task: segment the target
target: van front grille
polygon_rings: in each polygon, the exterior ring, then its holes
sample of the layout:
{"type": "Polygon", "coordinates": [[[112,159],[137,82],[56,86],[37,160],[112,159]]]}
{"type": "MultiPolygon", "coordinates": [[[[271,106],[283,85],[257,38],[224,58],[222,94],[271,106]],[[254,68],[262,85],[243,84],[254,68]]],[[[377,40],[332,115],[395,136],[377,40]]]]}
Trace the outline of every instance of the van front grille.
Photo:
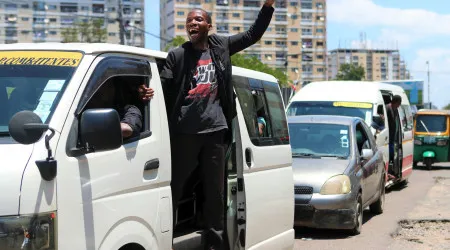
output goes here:
{"type": "Polygon", "coordinates": [[[294,191],[295,189],[295,194],[313,194],[313,188],[309,186],[295,186],[294,191]]]}

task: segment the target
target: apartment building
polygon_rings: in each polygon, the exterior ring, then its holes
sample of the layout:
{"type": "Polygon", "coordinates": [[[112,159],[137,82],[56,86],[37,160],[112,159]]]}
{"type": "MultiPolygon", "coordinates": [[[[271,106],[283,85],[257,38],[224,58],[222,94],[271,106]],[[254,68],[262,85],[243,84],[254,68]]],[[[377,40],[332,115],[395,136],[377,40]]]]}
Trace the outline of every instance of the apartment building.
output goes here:
{"type": "MultiPolygon", "coordinates": [[[[276,10],[268,29],[261,40],[243,52],[255,56],[264,63],[288,73],[290,81],[302,84],[326,79],[326,55],[327,51],[326,32],[326,0],[277,0],[274,7],[276,10]]],[[[185,29],[185,20],[188,13],[192,8],[202,8],[210,13],[213,24],[213,32],[227,36],[246,31],[255,20],[264,1],[254,0],[160,0],[161,15],[160,19],[161,27],[160,36],[167,39],[182,35],[187,40],[185,29]]],[[[167,43],[165,40],[161,40],[161,49],[165,48],[167,43]]]]}
{"type": "Polygon", "coordinates": [[[10,0],[0,1],[0,43],[35,42],[62,42],[62,37],[61,32],[66,28],[73,27],[77,21],[85,22],[92,18],[98,18],[105,20],[104,25],[107,29],[107,43],[120,43],[119,30],[119,23],[115,20],[118,16],[119,1],[122,1],[123,7],[122,6],[124,23],[129,23],[138,28],[128,28],[125,32],[125,44],[135,46],[144,47],[144,17],[144,0],[49,0],[43,1],[21,0],[11,1],[10,0]]]}
{"type": "Polygon", "coordinates": [[[390,80],[401,80],[410,79],[410,75],[405,62],[401,58],[399,50],[377,49],[336,49],[330,51],[328,57],[328,79],[334,79],[338,72],[341,64],[350,63],[362,66],[365,70],[365,80],[371,81],[390,80]]]}

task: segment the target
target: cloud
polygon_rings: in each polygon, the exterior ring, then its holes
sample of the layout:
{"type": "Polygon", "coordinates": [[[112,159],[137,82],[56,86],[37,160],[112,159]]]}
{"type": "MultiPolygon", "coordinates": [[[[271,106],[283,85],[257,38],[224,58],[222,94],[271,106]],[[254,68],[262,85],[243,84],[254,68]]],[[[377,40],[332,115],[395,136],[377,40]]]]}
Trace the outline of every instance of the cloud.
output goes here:
{"type": "Polygon", "coordinates": [[[445,15],[421,9],[410,9],[388,8],[377,5],[371,0],[333,0],[328,2],[328,17],[329,21],[341,23],[351,24],[362,27],[373,26],[386,26],[392,28],[404,30],[407,33],[412,32],[418,35],[450,35],[450,15],[445,15]]]}
{"type": "MultiPolygon", "coordinates": [[[[351,27],[361,30],[368,29],[377,30],[376,39],[371,39],[367,40],[367,48],[374,48],[397,49],[398,42],[398,48],[402,51],[406,51],[408,59],[407,66],[414,78],[424,80],[424,101],[428,101],[427,80],[427,67],[426,62],[430,61],[430,69],[431,73],[430,78],[431,98],[434,105],[442,107],[450,103],[450,95],[448,95],[448,89],[450,89],[450,69],[447,68],[450,63],[450,49],[446,48],[445,41],[450,40],[450,15],[437,13],[423,9],[405,9],[385,7],[375,4],[373,0],[332,0],[327,3],[328,21],[333,23],[340,24],[348,29],[351,27]],[[426,46],[432,44],[436,47],[428,47],[420,48],[419,46],[426,46]]],[[[352,47],[360,47],[360,41],[352,41],[352,47]]]]}
{"type": "Polygon", "coordinates": [[[415,79],[420,79],[424,80],[424,88],[425,94],[424,99],[428,102],[427,79],[427,68],[426,61],[429,61],[430,67],[430,90],[432,102],[439,107],[442,107],[450,103],[450,96],[448,93],[448,89],[450,89],[450,71],[448,67],[450,63],[450,49],[446,48],[423,48],[416,51],[415,59],[411,62],[410,68],[415,79]]]}

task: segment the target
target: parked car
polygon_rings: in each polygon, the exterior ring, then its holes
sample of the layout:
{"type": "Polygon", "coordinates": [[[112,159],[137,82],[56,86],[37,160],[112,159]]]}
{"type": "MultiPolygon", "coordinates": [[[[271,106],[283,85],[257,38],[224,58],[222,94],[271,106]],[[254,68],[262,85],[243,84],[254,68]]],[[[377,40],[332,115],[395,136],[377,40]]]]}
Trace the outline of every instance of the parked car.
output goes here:
{"type": "Polygon", "coordinates": [[[293,158],[295,193],[295,218],[294,225],[307,227],[349,230],[353,235],[360,234],[363,222],[363,209],[369,206],[371,211],[376,214],[381,214],[384,208],[386,172],[382,152],[378,149],[373,135],[363,119],[357,117],[333,116],[294,116],[288,118],[289,129],[293,158]]]}

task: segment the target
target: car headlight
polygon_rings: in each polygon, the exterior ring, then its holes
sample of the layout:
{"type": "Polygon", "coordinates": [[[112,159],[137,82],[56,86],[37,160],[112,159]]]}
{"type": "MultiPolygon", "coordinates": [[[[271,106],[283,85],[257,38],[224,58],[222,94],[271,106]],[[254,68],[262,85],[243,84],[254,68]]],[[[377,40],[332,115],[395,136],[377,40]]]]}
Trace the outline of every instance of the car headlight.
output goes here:
{"type": "Polygon", "coordinates": [[[349,177],[345,175],[338,175],[332,177],[325,182],[320,191],[320,194],[325,195],[345,194],[350,193],[351,189],[351,183],[349,177]]]}
{"type": "Polygon", "coordinates": [[[42,213],[44,214],[3,217],[0,217],[0,249],[6,249],[10,250],[21,249],[40,249],[53,250],[57,249],[55,244],[56,242],[55,230],[56,222],[56,213],[42,213]]]}

